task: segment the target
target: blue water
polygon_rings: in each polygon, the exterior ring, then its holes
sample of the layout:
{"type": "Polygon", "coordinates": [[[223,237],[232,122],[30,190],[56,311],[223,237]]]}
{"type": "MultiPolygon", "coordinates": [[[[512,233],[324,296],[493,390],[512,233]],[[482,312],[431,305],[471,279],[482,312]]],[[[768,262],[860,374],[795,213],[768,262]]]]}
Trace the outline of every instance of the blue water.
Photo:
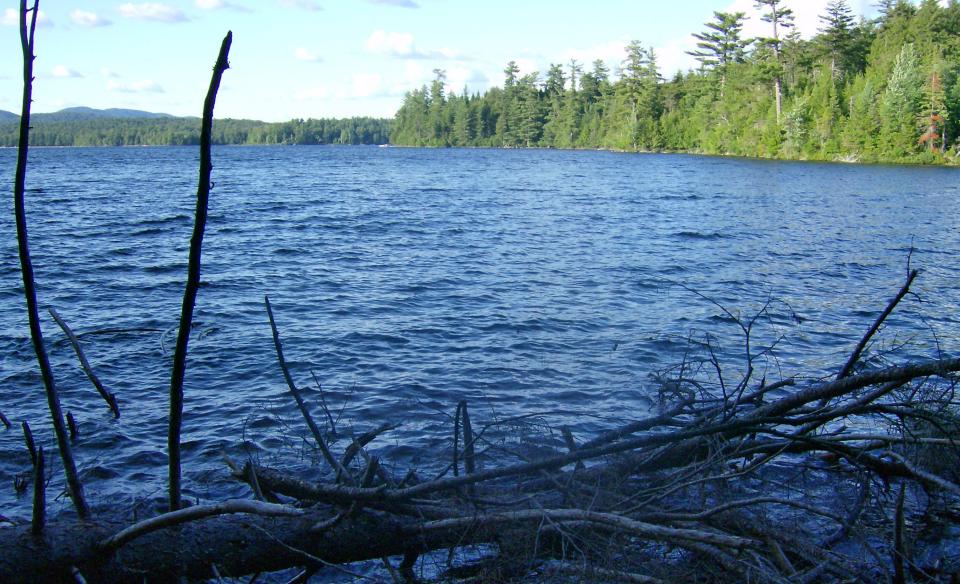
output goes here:
{"type": "MultiPolygon", "coordinates": [[[[401,474],[412,466],[430,471],[448,456],[455,402],[469,399],[475,426],[527,413],[548,424],[569,424],[579,438],[655,409],[653,373],[678,363],[708,333],[727,364],[726,375],[735,378],[743,356],[738,330],[718,307],[684,288],[695,290],[747,318],[775,298],[755,329],[755,348],[785,336],[761,368],[769,380],[783,374],[823,375],[833,372],[906,277],[907,263],[922,270],[915,291],[891,320],[873,354],[909,341],[896,358],[927,357],[960,348],[960,171],[953,169],[769,162],[687,156],[546,151],[430,150],[357,147],[226,147],[217,149],[200,294],[187,369],[184,438],[185,493],[193,500],[245,494],[229,477],[220,455],[253,456],[268,464],[307,465],[316,460],[277,365],[262,296],[272,300],[291,370],[322,421],[314,372],[342,435],[397,421],[402,427],[371,445],[401,474]]],[[[79,334],[93,367],[119,399],[123,417],[115,421],[83,375],[64,336],[44,311],[44,327],[64,405],[81,423],[76,455],[93,505],[154,503],[164,496],[168,372],[180,309],[196,187],[197,152],[188,148],[32,149],[28,181],[29,223],[41,305],[55,307],[79,334]]],[[[15,422],[28,419],[43,444],[53,448],[39,375],[28,337],[12,216],[12,195],[0,210],[0,409],[15,422]]],[[[14,476],[30,468],[17,427],[0,431],[0,515],[22,519],[29,514],[29,496],[14,493],[14,476]]],[[[12,178],[16,151],[0,149],[0,175],[12,178]]],[[[63,487],[59,471],[53,474],[51,494],[63,487]]]]}

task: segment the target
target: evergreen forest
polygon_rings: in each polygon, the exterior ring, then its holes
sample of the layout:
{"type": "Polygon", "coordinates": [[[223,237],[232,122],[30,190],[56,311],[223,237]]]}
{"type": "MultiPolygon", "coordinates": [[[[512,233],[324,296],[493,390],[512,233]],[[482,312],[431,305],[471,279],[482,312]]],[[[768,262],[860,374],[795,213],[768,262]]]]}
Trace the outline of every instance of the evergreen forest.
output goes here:
{"type": "MultiPolygon", "coordinates": [[[[164,117],[160,118],[135,117],[123,118],[65,118],[56,114],[39,114],[32,117],[31,146],[124,146],[147,145],[198,145],[200,140],[201,119],[197,118],[164,117]]],[[[217,120],[212,138],[215,144],[254,145],[285,144],[311,145],[346,144],[385,144],[389,139],[391,120],[371,118],[349,118],[345,119],[302,119],[279,123],[229,119],[217,120]]],[[[0,124],[0,146],[13,147],[17,145],[20,121],[16,120],[0,124]]]]}
{"type": "Polygon", "coordinates": [[[745,13],[718,12],[695,33],[697,69],[666,79],[661,77],[655,52],[638,41],[629,42],[621,63],[612,72],[605,62],[552,64],[547,72],[521,75],[515,61],[506,65],[503,85],[482,93],[445,93],[445,71],[435,70],[432,84],[407,93],[392,127],[391,143],[412,146],[595,148],[631,151],[665,151],[791,159],[931,163],[956,162],[960,130],[960,2],[882,0],[877,19],[855,19],[846,0],[832,0],[820,17],[821,26],[814,38],[802,39],[794,26],[794,15],[786,0],[755,0],[754,8],[767,26],[767,37],[744,38],[745,13]]]}

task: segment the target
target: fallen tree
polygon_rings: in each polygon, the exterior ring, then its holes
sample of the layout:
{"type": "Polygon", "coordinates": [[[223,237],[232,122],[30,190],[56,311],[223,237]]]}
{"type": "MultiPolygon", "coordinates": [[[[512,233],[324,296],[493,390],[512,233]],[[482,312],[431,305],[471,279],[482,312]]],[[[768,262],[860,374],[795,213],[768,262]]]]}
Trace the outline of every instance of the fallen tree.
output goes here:
{"type": "MultiPolygon", "coordinates": [[[[659,410],[578,444],[570,430],[558,429],[564,440],[545,441],[536,452],[505,440],[488,438],[496,428],[524,424],[526,419],[472,421],[467,402],[460,402],[452,419],[452,460],[435,462],[442,471],[429,480],[388,472],[368,446],[398,428],[388,423],[353,438],[339,454],[330,438],[336,433],[332,416],[317,425],[283,356],[281,334],[268,299],[264,304],[272,326],[279,367],[327,469],[321,480],[318,469],[279,469],[227,461],[234,476],[249,485],[251,498],[185,506],[180,496],[179,435],[183,369],[196,287],[211,166],[208,140],[204,147],[190,270],[172,379],[169,435],[169,511],[140,521],[90,514],[73,463],[52,376],[44,362],[38,321],[30,326],[48,390],[48,400],[77,516],[45,518],[44,454],[23,426],[34,465],[34,521],[0,530],[0,582],[128,582],[218,579],[295,568],[304,570],[292,580],[304,582],[318,571],[365,560],[381,561],[388,577],[400,582],[426,577],[484,581],[530,578],[646,582],[683,581],[813,582],[818,581],[946,581],[960,577],[956,506],[960,496],[960,405],[955,391],[960,359],[943,357],[882,367],[865,365],[862,356],[885,320],[908,294],[918,272],[908,271],[907,280],[829,380],[780,375],[774,382],[759,374],[775,343],[755,348],[752,338],[768,307],[746,320],[717,304],[742,333],[745,357],[732,375],[722,366],[710,342],[694,343],[680,365],[657,374],[659,410]],[[923,547],[926,528],[939,522],[947,544],[938,556],[923,547]],[[464,551],[477,544],[487,544],[477,563],[464,562],[464,551]],[[439,552],[431,571],[418,557],[439,552]]],[[[28,125],[33,33],[37,11],[20,2],[25,66],[24,119],[28,125]]],[[[230,34],[221,49],[204,112],[204,131],[209,131],[219,77],[227,67],[230,34]]],[[[27,305],[36,312],[24,218],[21,245],[27,305]]],[[[26,141],[17,174],[18,212],[22,210],[26,141]]],[[[70,337],[86,371],[95,379],[76,339],[70,337]]],[[[111,394],[98,387],[112,409],[111,394]]]]}

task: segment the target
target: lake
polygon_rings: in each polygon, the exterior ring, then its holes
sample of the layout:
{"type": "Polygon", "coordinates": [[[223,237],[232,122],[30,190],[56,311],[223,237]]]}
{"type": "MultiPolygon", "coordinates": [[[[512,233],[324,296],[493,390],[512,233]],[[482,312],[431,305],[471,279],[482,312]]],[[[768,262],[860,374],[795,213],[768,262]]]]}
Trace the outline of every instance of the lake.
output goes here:
{"type": "MultiPolygon", "coordinates": [[[[431,471],[450,448],[453,412],[459,399],[469,400],[474,426],[523,415],[543,426],[569,424],[579,439],[656,409],[655,373],[682,362],[694,343],[710,339],[732,380],[743,363],[740,330],[716,304],[747,319],[770,302],[754,333],[754,350],[775,345],[761,372],[769,378],[833,374],[906,277],[908,262],[922,274],[869,356],[889,362],[958,351],[960,339],[960,170],[947,168],[811,164],[671,155],[535,150],[432,150],[362,147],[217,147],[202,278],[187,369],[183,442],[185,498],[198,500],[245,495],[246,488],[230,480],[221,456],[254,457],[267,464],[308,465],[317,460],[277,364],[262,297],[270,295],[292,373],[322,422],[318,381],[341,434],[364,431],[387,421],[404,424],[372,446],[401,475],[410,467],[431,471]]],[[[192,148],[31,149],[27,205],[41,307],[54,306],[79,335],[94,369],[119,399],[123,417],[116,421],[83,374],[64,336],[44,310],[44,328],[63,404],[80,422],[75,453],[93,506],[151,504],[163,499],[166,476],[167,387],[185,274],[196,187],[198,153],[192,148]]],[[[10,197],[0,215],[0,408],[15,424],[27,419],[47,449],[54,448],[40,379],[28,336],[10,197]]],[[[31,466],[19,428],[0,430],[0,515],[29,518],[30,496],[15,494],[13,477],[31,466]]],[[[16,151],[0,149],[0,173],[12,182],[16,151]]],[[[52,478],[51,497],[63,486],[59,469],[52,478]]]]}

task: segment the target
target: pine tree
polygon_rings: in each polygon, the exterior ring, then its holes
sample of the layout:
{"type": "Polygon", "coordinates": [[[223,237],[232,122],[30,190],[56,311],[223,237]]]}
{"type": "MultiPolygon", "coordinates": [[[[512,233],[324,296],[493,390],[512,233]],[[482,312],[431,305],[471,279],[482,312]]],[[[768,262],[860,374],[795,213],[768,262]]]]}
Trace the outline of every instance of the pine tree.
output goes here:
{"type": "Polygon", "coordinates": [[[445,107],[446,103],[445,90],[446,71],[439,69],[433,69],[434,79],[431,84],[430,91],[430,124],[432,131],[432,145],[443,145],[445,142],[448,128],[445,122],[445,107]]]}
{"type": "Polygon", "coordinates": [[[705,23],[708,30],[702,33],[694,33],[693,36],[698,39],[696,51],[686,52],[698,59],[704,68],[712,68],[719,72],[721,80],[721,98],[726,83],[728,68],[733,63],[743,62],[746,47],[750,45],[753,41],[741,39],[741,34],[746,13],[741,12],[731,13],[714,11],[714,21],[705,23]]]}
{"type": "Polygon", "coordinates": [[[779,123],[782,113],[782,96],[783,92],[782,81],[783,71],[781,29],[794,27],[794,15],[792,10],[782,6],[784,0],[755,0],[755,7],[759,9],[766,7],[769,11],[762,15],[762,21],[772,24],[772,36],[760,39],[762,45],[772,50],[774,58],[774,94],[777,124],[779,123]]]}
{"type": "Polygon", "coordinates": [[[919,61],[919,57],[913,44],[905,44],[895,62],[881,105],[881,154],[888,157],[903,158],[916,151],[918,133],[915,120],[919,117],[924,80],[919,61]]]}
{"type": "Polygon", "coordinates": [[[830,58],[831,70],[834,77],[841,77],[847,69],[850,54],[853,44],[853,30],[854,18],[846,0],[831,0],[826,7],[826,14],[819,17],[825,26],[820,31],[820,39],[830,58]]]}

